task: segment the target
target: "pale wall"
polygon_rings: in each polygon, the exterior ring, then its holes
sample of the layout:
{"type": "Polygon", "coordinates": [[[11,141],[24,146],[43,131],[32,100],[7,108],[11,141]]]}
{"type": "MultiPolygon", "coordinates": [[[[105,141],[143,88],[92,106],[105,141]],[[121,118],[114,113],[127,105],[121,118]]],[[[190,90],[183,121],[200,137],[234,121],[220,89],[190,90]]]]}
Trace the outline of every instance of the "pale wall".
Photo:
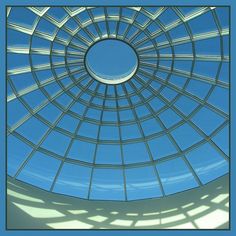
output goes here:
{"type": "Polygon", "coordinates": [[[145,228],[153,228],[157,229],[168,228],[228,228],[229,214],[228,215],[229,206],[228,185],[229,180],[227,175],[202,187],[166,197],[158,199],[146,200],[129,202],[93,201],[83,200],[47,192],[15,180],[8,178],[8,184],[7,225],[8,229],[42,229],[65,228],[84,228],[88,229],[95,228],[132,228],[136,229],[145,228]]]}

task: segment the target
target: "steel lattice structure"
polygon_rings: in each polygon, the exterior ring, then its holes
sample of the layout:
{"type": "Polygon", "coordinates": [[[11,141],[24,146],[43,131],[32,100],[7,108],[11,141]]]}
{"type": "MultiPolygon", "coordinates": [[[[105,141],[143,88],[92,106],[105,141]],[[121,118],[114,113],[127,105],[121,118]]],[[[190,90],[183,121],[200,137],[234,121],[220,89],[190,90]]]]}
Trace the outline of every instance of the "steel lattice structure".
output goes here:
{"type": "MultiPolygon", "coordinates": [[[[220,12],[223,8],[213,7],[117,7],[11,7],[7,13],[8,42],[7,46],[8,60],[7,80],[8,86],[8,139],[19,140],[12,142],[8,141],[8,149],[12,149],[17,142],[26,145],[30,151],[16,164],[13,157],[8,156],[8,167],[14,166],[14,171],[7,171],[10,176],[53,192],[57,192],[88,199],[125,200],[159,197],[200,186],[228,172],[229,154],[226,150],[230,143],[226,143],[223,148],[221,139],[226,140],[229,123],[228,103],[229,99],[229,75],[226,69],[229,63],[229,50],[227,42],[230,27],[222,22],[220,12]],[[130,80],[119,84],[103,84],[91,77],[85,66],[85,54],[94,43],[106,39],[117,39],[123,41],[132,47],[138,55],[138,69],[130,80]],[[23,174],[35,168],[30,166],[36,155],[43,155],[55,161],[56,165],[47,187],[33,182],[23,174]],[[56,189],[57,185],[67,182],[63,170],[71,165],[75,167],[87,169],[88,178],[79,184],[78,193],[82,187],[86,194],[82,195],[56,189]],[[191,154],[199,150],[207,151],[210,147],[215,154],[204,158],[213,158],[207,169],[214,174],[204,179],[205,173],[202,169],[201,158],[197,161],[192,161],[191,154]],[[216,26],[204,32],[195,32],[193,23],[206,16],[216,26]],[[150,172],[150,178],[141,185],[132,180],[132,170],[150,172]],[[218,47],[213,47],[214,53],[202,53],[199,46],[208,40],[218,41],[218,47]],[[121,197],[97,197],[96,192],[101,188],[121,193],[121,197]],[[29,136],[40,131],[33,127],[37,120],[45,128],[45,132],[36,141],[29,136]],[[176,165],[181,169],[166,176],[160,165],[176,165]],[[103,180],[99,184],[99,171],[113,173],[115,177],[111,181],[103,180]],[[28,25],[18,19],[17,11],[22,12],[26,11],[33,17],[26,20],[28,25]],[[158,153],[163,144],[169,145],[175,150],[160,157],[158,153]],[[108,148],[116,153],[117,158],[102,158],[104,150],[108,148]],[[128,192],[147,191],[153,188],[158,190],[145,195],[130,196],[128,192]],[[210,130],[200,120],[204,113],[214,127],[210,130]],[[205,63],[209,63],[209,73],[216,76],[205,75],[200,68],[205,63]],[[27,57],[25,66],[14,66],[15,60],[27,57]],[[171,191],[164,189],[169,184],[180,184],[180,189],[171,191]],[[25,110],[20,118],[11,111],[15,109],[25,110]],[[84,156],[85,149],[93,150],[89,157],[84,156]],[[32,83],[26,84],[22,78],[32,78],[32,83]],[[57,140],[62,151],[57,151],[55,144],[57,140]],[[142,150],[139,158],[134,149],[142,150]],[[218,95],[218,91],[222,96],[226,94],[223,102],[218,95]],[[22,35],[22,39],[13,37],[14,34],[22,35]],[[192,183],[185,183],[189,177],[192,183]],[[26,41],[18,45],[18,40],[26,41]],[[28,137],[25,130],[29,130],[30,133],[28,137]],[[213,168],[220,168],[219,172],[213,168]],[[80,147],[83,151],[80,155],[80,147]],[[78,154],[74,154],[74,148],[78,154]]],[[[47,161],[42,161],[42,173],[49,168],[47,161]]]]}

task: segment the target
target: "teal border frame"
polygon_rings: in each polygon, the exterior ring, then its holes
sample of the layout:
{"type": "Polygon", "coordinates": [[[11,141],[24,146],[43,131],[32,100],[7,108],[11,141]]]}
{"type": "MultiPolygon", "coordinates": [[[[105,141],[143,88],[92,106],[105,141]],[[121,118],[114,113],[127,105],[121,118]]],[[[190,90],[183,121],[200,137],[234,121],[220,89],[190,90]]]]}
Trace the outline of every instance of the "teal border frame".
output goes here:
{"type": "Polygon", "coordinates": [[[1,159],[0,168],[0,236],[9,235],[43,235],[81,235],[85,236],[100,235],[108,235],[112,234],[114,236],[122,234],[135,235],[172,235],[210,235],[219,236],[217,235],[227,236],[236,235],[236,219],[235,221],[236,213],[236,187],[235,183],[236,173],[236,152],[234,143],[236,139],[236,129],[235,125],[236,107],[236,53],[236,44],[233,43],[236,42],[236,0],[194,0],[190,1],[182,0],[118,0],[62,0],[1,0],[0,5],[0,87],[0,161],[1,159]],[[231,142],[230,149],[231,162],[230,175],[230,230],[147,230],[32,230],[7,230],[6,227],[6,173],[6,108],[6,79],[5,81],[6,73],[6,26],[6,7],[11,5],[17,6],[34,5],[55,5],[59,6],[70,5],[78,5],[82,6],[97,5],[108,5],[106,6],[119,5],[123,6],[130,5],[147,5],[163,5],[167,6],[180,5],[184,6],[209,5],[215,6],[219,5],[230,6],[231,10],[230,18],[231,16],[230,33],[231,40],[230,49],[230,75],[231,79],[230,100],[231,100],[230,107],[230,138],[231,142]]]}

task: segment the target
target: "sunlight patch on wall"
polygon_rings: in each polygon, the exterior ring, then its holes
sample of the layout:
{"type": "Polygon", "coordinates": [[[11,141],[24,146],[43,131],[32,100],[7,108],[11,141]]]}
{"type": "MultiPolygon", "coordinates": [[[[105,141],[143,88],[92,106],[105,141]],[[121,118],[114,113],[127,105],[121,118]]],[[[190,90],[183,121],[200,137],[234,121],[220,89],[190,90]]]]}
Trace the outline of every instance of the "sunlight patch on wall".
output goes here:
{"type": "Polygon", "coordinates": [[[108,219],[108,217],[106,217],[99,215],[95,215],[97,216],[88,217],[88,219],[96,222],[100,222],[99,223],[104,221],[108,219]]]}
{"type": "Polygon", "coordinates": [[[159,225],[160,223],[160,219],[154,219],[150,220],[138,220],[136,224],[134,225],[137,227],[141,227],[150,226],[159,225]]]}
{"type": "Polygon", "coordinates": [[[61,217],[65,216],[65,215],[56,210],[44,208],[39,208],[25,205],[13,202],[14,206],[15,205],[29,215],[35,218],[54,218],[61,217]]]}
{"type": "Polygon", "coordinates": [[[161,221],[162,224],[166,224],[178,221],[178,220],[182,220],[186,218],[187,217],[183,214],[179,214],[177,215],[176,215],[168,217],[162,218],[161,221]]]}
{"type": "Polygon", "coordinates": [[[201,213],[205,211],[211,207],[204,205],[203,205],[201,206],[200,206],[189,211],[186,213],[190,216],[193,216],[201,213]]]}
{"type": "Polygon", "coordinates": [[[89,229],[93,228],[93,225],[82,222],[78,220],[71,220],[73,221],[69,221],[54,223],[48,223],[47,225],[52,228],[55,229],[89,229]]]}
{"type": "Polygon", "coordinates": [[[229,220],[229,213],[223,210],[219,209],[216,210],[208,214],[201,217],[194,221],[197,225],[199,228],[204,229],[213,229],[218,227],[228,222],[229,220]],[[215,220],[212,220],[213,219],[215,220]]]}
{"type": "Polygon", "coordinates": [[[84,210],[68,210],[69,213],[76,215],[88,213],[88,211],[84,210]]]}
{"type": "Polygon", "coordinates": [[[134,222],[131,220],[125,220],[117,219],[115,220],[110,223],[111,225],[122,226],[132,226],[130,225],[134,222]]]}
{"type": "Polygon", "coordinates": [[[33,202],[44,203],[44,201],[40,199],[24,195],[25,194],[21,194],[9,189],[8,188],[7,193],[8,195],[18,198],[22,200],[24,200],[33,202]]]}
{"type": "Polygon", "coordinates": [[[220,203],[229,197],[229,196],[228,192],[227,194],[221,194],[216,197],[215,198],[211,200],[211,202],[219,204],[217,203],[220,203]]]}

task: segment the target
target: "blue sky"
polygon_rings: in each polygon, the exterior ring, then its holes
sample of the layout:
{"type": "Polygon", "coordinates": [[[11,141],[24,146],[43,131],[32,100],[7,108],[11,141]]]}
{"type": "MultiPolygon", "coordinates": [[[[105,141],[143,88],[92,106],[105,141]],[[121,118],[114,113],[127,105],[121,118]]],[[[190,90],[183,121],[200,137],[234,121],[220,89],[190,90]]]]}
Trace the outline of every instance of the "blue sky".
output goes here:
{"type": "MultiPolygon", "coordinates": [[[[8,174],[29,183],[44,189],[84,198],[112,200],[132,200],[146,198],[159,197],[199,186],[227,173],[229,158],[228,129],[229,73],[228,69],[229,41],[227,31],[228,25],[228,8],[221,7],[203,12],[198,17],[191,19],[194,12],[201,9],[183,7],[176,9],[145,8],[137,14],[136,10],[121,8],[122,22],[116,22],[116,16],[121,13],[119,8],[103,8],[87,10],[68,20],[63,27],[59,28],[49,20],[48,15],[60,23],[69,15],[64,8],[50,8],[41,19],[37,14],[42,9],[29,9],[22,7],[13,7],[8,17],[8,107],[8,174]],[[134,48],[139,58],[139,67],[136,74],[127,82],[116,85],[103,84],[90,76],[83,64],[84,56],[91,43],[98,38],[111,37],[115,34],[134,48]],[[182,16],[189,20],[184,24],[172,28],[171,24],[182,16]],[[96,16],[105,13],[114,20],[96,22],[96,16]],[[147,15],[147,11],[154,16],[161,13],[157,21],[152,21],[147,15]],[[35,24],[36,28],[31,37],[28,32],[35,24]],[[11,24],[26,27],[23,32],[11,24]],[[79,22],[85,25],[82,30],[77,30],[79,22]],[[216,36],[211,38],[207,32],[216,32],[216,36]],[[167,33],[163,32],[162,26],[169,27],[167,33]],[[52,41],[48,40],[53,33],[57,35],[52,41]],[[135,24],[129,24],[126,18],[131,18],[135,24]],[[191,42],[189,35],[196,38],[191,42]],[[217,32],[224,32],[221,37],[217,32]],[[104,169],[104,164],[110,167],[104,169]],[[90,25],[86,25],[90,18],[90,25]]],[[[135,65],[136,61],[132,51],[127,44],[123,47],[121,42],[114,39],[95,44],[90,63],[98,74],[113,76],[122,75],[135,65]]]]}

